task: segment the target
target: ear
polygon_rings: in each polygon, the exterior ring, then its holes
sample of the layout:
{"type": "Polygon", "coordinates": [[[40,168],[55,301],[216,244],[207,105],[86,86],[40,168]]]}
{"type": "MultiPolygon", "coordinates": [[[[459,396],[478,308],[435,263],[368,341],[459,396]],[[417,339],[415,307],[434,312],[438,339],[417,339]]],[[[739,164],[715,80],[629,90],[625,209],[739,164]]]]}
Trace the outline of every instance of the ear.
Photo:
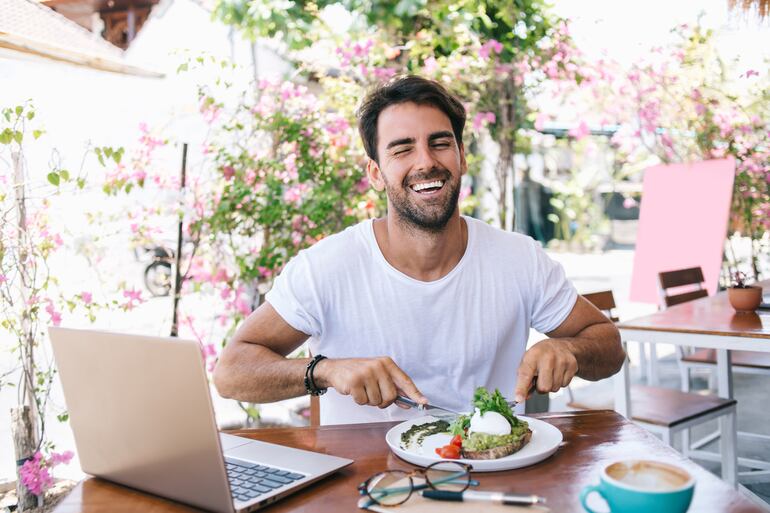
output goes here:
{"type": "Polygon", "coordinates": [[[461,142],[459,146],[460,159],[460,163],[461,175],[465,175],[467,173],[468,169],[465,153],[464,148],[464,144],[461,142]]]}
{"type": "Polygon", "coordinates": [[[377,162],[370,158],[367,163],[367,167],[366,169],[368,178],[370,183],[375,190],[379,192],[385,190],[385,183],[382,176],[382,172],[377,162]]]}

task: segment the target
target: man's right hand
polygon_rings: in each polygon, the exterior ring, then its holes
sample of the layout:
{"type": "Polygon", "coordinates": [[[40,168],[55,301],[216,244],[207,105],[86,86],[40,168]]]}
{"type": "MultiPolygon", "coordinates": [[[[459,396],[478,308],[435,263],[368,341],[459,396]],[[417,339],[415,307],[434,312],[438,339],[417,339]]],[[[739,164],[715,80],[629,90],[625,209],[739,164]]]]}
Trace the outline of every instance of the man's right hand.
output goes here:
{"type": "MultiPolygon", "coordinates": [[[[391,405],[396,399],[397,395],[402,394],[421,404],[427,404],[427,400],[417,388],[413,381],[388,357],[371,358],[325,359],[317,363],[314,369],[314,380],[320,388],[332,387],[341,395],[350,395],[357,404],[376,406],[380,408],[385,408],[391,405]]],[[[395,403],[401,407],[408,410],[408,406],[395,403]]]]}

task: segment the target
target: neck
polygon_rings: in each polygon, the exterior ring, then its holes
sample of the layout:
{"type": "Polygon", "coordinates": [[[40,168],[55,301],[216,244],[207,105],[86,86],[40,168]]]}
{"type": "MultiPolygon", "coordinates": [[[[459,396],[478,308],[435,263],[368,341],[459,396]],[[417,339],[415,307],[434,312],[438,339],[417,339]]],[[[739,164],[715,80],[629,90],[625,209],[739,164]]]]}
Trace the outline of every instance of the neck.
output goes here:
{"type": "Polygon", "coordinates": [[[411,225],[407,225],[390,213],[383,219],[374,220],[374,231],[377,242],[384,257],[393,267],[410,277],[422,281],[435,281],[446,275],[458,264],[466,250],[468,235],[467,223],[455,212],[445,227],[438,231],[425,231],[411,225]]]}

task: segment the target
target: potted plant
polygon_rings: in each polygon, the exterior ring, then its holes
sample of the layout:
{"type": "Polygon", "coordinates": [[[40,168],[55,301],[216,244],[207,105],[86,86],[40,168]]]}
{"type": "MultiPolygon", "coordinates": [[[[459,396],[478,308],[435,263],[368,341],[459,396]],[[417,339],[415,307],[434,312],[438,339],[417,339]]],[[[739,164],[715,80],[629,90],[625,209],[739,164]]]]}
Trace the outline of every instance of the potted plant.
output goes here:
{"type": "Polygon", "coordinates": [[[762,301],[762,288],[758,286],[746,284],[746,279],[744,273],[738,271],[733,274],[732,286],[728,288],[728,298],[731,305],[737,312],[754,312],[762,301]]]}

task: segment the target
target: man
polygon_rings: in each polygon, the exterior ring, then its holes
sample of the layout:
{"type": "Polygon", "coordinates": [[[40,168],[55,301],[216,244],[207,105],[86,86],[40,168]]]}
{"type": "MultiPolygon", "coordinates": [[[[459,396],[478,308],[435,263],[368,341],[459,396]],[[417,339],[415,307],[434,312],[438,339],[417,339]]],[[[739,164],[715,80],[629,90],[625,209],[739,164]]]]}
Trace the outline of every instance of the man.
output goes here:
{"type": "Polygon", "coordinates": [[[558,391],[576,375],[593,381],[617,373],[625,357],[616,327],[577,293],[562,271],[530,237],[503,231],[458,213],[460,182],[467,169],[462,137],[465,119],[464,107],[439,84],[413,75],[394,79],[366,96],[359,110],[359,129],[369,159],[366,172],[375,189],[386,192],[389,207],[385,218],[366,221],[323,240],[296,256],[284,269],[261,306],[247,318],[222,353],[213,378],[221,395],[258,404],[328,390],[321,398],[321,422],[325,424],[405,419],[414,414],[394,405],[397,394],[461,411],[469,410],[475,387],[499,388],[507,398],[525,401],[533,383],[540,392],[558,391]],[[286,359],[307,337],[314,359],[286,359]],[[550,336],[525,352],[530,326],[550,336]]]}

